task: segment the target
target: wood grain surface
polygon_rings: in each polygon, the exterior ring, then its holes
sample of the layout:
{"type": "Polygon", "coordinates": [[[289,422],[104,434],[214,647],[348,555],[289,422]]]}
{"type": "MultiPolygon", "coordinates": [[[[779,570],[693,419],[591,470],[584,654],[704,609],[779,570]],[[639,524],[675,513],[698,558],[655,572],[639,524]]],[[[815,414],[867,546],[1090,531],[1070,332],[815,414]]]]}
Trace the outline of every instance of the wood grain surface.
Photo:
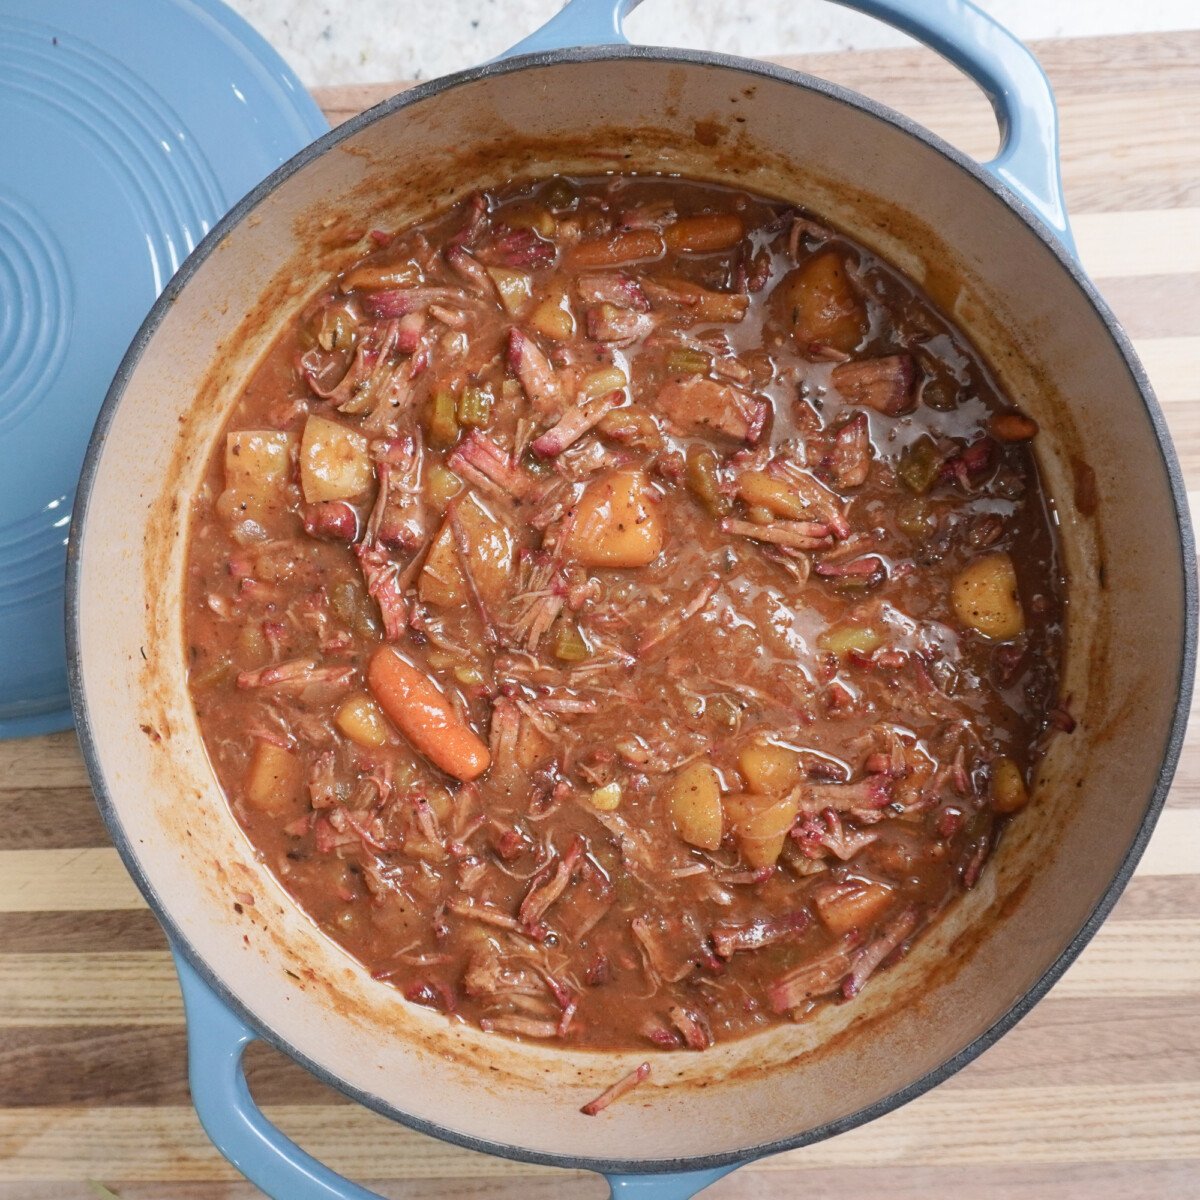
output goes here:
{"type": "MultiPolygon", "coordinates": [[[[740,1170],[711,1189],[712,1200],[772,1200],[821,1193],[877,1200],[1135,1200],[1200,1197],[1200,723],[1194,722],[1168,808],[1127,894],[1087,951],[1031,1016],[967,1069],[928,1095],[862,1130],[740,1170]]],[[[247,1200],[259,1196],[209,1145],[188,1102],[181,1004],[162,935],[122,868],[98,818],[73,734],[0,744],[0,1199],[86,1200],[99,1180],[124,1200],[247,1200]]],[[[1195,502],[1200,496],[1200,33],[1056,41],[1037,46],[1061,105],[1065,184],[1083,261],[1134,338],[1167,413],[1195,502]]],[[[407,1131],[349,1103],[275,1052],[256,1045],[249,1055],[250,1087],[278,1124],[326,1162],[395,1199],[544,1200],[605,1195],[599,1178],[483,1157],[407,1131]]],[[[989,108],[972,86],[930,53],[906,50],[820,56],[787,63],[888,102],[973,154],[986,155],[997,141],[989,108]]],[[[396,91],[386,86],[324,89],[318,98],[334,123],[396,91]]]]}

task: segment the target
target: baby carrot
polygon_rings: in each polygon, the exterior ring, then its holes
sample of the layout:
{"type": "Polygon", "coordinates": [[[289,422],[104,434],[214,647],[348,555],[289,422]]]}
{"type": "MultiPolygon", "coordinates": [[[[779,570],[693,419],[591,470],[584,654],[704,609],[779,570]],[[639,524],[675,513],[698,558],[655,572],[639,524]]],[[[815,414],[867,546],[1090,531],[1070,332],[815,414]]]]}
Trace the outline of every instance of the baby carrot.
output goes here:
{"type": "Polygon", "coordinates": [[[649,229],[638,229],[610,235],[604,238],[581,242],[571,252],[572,265],[583,267],[612,266],[637,260],[654,259],[660,257],[663,251],[663,239],[656,231],[649,229]]]}
{"type": "Polygon", "coordinates": [[[475,779],[488,767],[490,760],[488,749],[475,733],[463,722],[431,679],[403,659],[389,646],[384,645],[374,653],[369,663],[367,677],[368,687],[386,714],[415,748],[442,770],[464,782],[475,779]]]}
{"type": "Polygon", "coordinates": [[[731,248],[743,238],[745,231],[744,223],[741,217],[734,214],[709,214],[681,218],[664,229],[664,240],[669,251],[680,252],[707,253],[731,248]]]}

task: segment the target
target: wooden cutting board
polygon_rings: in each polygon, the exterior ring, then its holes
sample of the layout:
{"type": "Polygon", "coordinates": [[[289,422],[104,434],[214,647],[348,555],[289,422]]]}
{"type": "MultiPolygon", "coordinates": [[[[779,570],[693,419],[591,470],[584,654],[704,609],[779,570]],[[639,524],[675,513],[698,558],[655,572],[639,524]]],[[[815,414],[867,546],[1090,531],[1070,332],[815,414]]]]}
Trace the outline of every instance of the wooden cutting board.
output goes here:
{"type": "MultiPolygon", "coordinates": [[[[710,1191],[714,1200],[787,1198],[815,1193],[880,1200],[1172,1200],[1200,1196],[1200,726],[1189,737],[1169,803],[1146,857],[1116,910],[1082,957],[1028,1019],[954,1079],[868,1128],[737,1171],[710,1191]]],[[[87,1181],[102,1181],[124,1200],[244,1200],[262,1196],[213,1151],[189,1106],[180,1000],[162,934],[117,860],[97,814],[74,738],[69,734],[0,744],[0,1199],[84,1200],[97,1194],[87,1181]]],[[[1066,187],[1083,260],[1135,340],[1171,424],[1194,498],[1200,488],[1200,33],[1057,41],[1037,46],[1061,104],[1066,187]]],[[[250,1053],[251,1088],[277,1122],[320,1158],[390,1197],[529,1200],[606,1195],[597,1177],[487,1158],[417,1135],[351,1104],[261,1045],[250,1053]]],[[[987,104],[973,88],[932,55],[914,50],[831,55],[788,62],[891,103],[971,153],[986,155],[997,141],[987,104]]],[[[324,89],[318,97],[334,123],[399,89],[386,86],[324,89]]]]}

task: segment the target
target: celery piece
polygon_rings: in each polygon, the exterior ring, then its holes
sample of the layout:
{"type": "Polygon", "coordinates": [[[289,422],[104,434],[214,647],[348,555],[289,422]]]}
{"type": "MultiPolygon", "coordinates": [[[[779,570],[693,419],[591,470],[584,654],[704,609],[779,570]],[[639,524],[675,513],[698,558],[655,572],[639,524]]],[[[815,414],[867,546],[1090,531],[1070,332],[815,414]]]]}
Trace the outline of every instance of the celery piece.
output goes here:
{"type": "Polygon", "coordinates": [[[428,417],[427,432],[430,442],[439,447],[448,447],[454,444],[459,435],[459,426],[456,414],[456,403],[454,395],[449,389],[439,388],[433,393],[428,417]]]}
{"type": "Polygon", "coordinates": [[[943,458],[932,441],[928,436],[923,436],[903,450],[900,457],[897,472],[905,486],[912,492],[918,495],[924,495],[929,492],[936,482],[943,458]]]}
{"type": "Polygon", "coordinates": [[[720,517],[727,515],[731,507],[729,499],[720,492],[717,470],[718,460],[716,454],[707,447],[692,443],[688,448],[686,458],[686,481],[689,489],[711,516],[720,517]]]}
{"type": "Polygon", "coordinates": [[[471,427],[484,427],[490,422],[493,400],[491,391],[472,386],[464,389],[457,403],[457,420],[460,425],[471,427]]]}
{"type": "Polygon", "coordinates": [[[666,361],[667,368],[670,373],[684,375],[707,374],[711,368],[711,356],[705,353],[687,348],[682,347],[672,350],[669,354],[666,361]]]}
{"type": "Polygon", "coordinates": [[[557,624],[553,649],[554,656],[563,662],[580,662],[586,660],[589,655],[589,649],[584,639],[575,625],[565,622],[557,624]]]}

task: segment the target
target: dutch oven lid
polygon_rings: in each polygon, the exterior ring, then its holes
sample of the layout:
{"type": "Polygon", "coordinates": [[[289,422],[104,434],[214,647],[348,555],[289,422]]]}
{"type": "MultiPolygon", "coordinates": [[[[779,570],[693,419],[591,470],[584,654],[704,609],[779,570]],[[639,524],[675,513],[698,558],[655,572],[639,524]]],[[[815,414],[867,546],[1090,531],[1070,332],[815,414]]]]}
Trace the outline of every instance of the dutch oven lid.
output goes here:
{"type": "Polygon", "coordinates": [[[329,127],[316,105],[274,49],[218,0],[128,0],[116,6],[81,0],[0,0],[0,738],[42,733],[70,727],[63,628],[65,549],[77,476],[94,419],[122,355],[154,300],[199,240],[244,193],[329,127]]]}

